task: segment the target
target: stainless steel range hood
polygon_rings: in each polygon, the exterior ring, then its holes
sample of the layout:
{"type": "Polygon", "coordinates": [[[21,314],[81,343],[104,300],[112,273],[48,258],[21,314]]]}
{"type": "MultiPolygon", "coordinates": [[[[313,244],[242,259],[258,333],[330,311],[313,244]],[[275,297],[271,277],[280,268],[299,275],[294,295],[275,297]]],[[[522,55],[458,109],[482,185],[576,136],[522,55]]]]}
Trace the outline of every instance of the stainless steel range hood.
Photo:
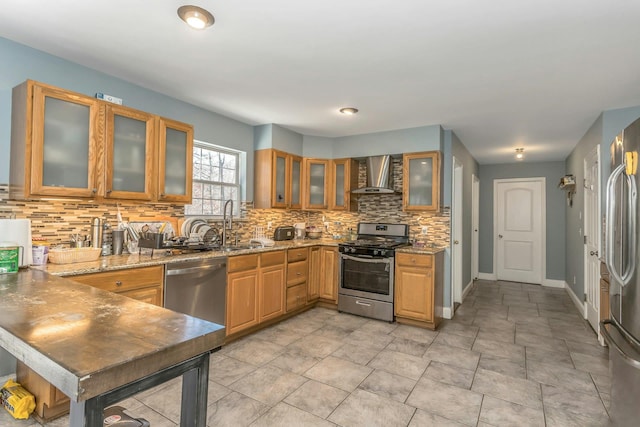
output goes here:
{"type": "Polygon", "coordinates": [[[353,194],[390,194],[395,193],[393,186],[392,163],[392,159],[390,155],[384,155],[380,156],[374,156],[366,158],[367,186],[352,191],[353,194]]]}

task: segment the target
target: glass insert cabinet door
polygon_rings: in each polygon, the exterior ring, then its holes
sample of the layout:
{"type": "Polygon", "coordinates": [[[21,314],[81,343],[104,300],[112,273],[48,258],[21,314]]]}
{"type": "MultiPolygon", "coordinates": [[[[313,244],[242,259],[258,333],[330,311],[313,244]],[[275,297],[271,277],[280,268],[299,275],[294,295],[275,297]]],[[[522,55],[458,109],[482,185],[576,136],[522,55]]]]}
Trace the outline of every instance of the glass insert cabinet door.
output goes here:
{"type": "Polygon", "coordinates": [[[403,155],[403,204],[404,210],[416,210],[439,211],[439,206],[440,182],[439,178],[440,158],[439,152],[410,153],[403,155]]]}
{"type": "Polygon", "coordinates": [[[289,208],[302,208],[302,157],[290,155],[289,157],[290,163],[290,193],[289,208]]]}
{"type": "Polygon", "coordinates": [[[187,124],[167,119],[161,118],[159,126],[159,169],[158,200],[170,202],[191,203],[193,163],[193,127],[187,124]]]}
{"type": "Polygon", "coordinates": [[[305,159],[306,171],[306,208],[327,209],[327,175],[328,163],[326,160],[310,159],[305,159]]]}
{"type": "Polygon", "coordinates": [[[287,207],[288,200],[287,199],[287,154],[283,152],[274,151],[274,183],[275,183],[272,196],[272,207],[287,207]]]}
{"type": "Polygon", "coordinates": [[[32,194],[40,195],[80,197],[93,197],[97,192],[96,170],[97,136],[96,127],[99,110],[99,106],[96,100],[45,87],[33,86],[32,147],[31,175],[30,190],[32,194]]]}
{"type": "Polygon", "coordinates": [[[152,185],[153,169],[153,150],[156,138],[156,117],[150,114],[122,107],[112,106],[106,106],[106,166],[107,170],[106,181],[105,198],[122,198],[140,200],[152,200],[153,196],[152,185]]]}

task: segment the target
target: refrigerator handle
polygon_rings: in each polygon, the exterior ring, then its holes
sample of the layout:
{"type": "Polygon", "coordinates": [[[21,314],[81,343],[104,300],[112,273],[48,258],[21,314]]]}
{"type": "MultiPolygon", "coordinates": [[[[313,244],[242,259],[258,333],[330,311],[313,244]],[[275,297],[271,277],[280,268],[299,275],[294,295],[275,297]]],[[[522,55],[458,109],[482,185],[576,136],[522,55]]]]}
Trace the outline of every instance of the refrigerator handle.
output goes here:
{"type": "Polygon", "coordinates": [[[636,369],[640,369],[640,362],[631,356],[626,353],[618,344],[613,338],[610,333],[606,327],[606,325],[610,325],[618,330],[619,333],[624,337],[625,335],[623,331],[618,327],[616,323],[607,319],[600,322],[600,331],[604,337],[606,342],[609,344],[610,348],[614,348],[620,355],[623,360],[628,364],[636,369]]]}
{"type": "Polygon", "coordinates": [[[607,182],[606,197],[606,244],[605,263],[611,275],[621,286],[626,286],[629,282],[633,274],[635,267],[635,227],[636,219],[635,217],[637,196],[636,191],[635,179],[626,175],[625,176],[629,185],[629,196],[630,222],[627,231],[627,238],[632,237],[629,241],[632,258],[632,265],[629,265],[622,274],[616,270],[614,259],[614,240],[615,236],[614,229],[615,222],[614,219],[616,211],[615,188],[617,181],[624,172],[626,167],[624,163],[616,167],[609,177],[607,182]]]}

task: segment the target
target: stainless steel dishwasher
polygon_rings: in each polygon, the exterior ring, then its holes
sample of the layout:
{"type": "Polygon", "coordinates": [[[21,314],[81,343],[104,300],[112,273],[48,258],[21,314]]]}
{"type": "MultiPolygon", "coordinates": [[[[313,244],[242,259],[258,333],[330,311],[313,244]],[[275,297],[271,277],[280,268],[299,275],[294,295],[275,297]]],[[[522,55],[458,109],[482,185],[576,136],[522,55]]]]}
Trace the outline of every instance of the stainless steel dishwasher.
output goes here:
{"type": "Polygon", "coordinates": [[[225,326],[226,286],[226,269],[227,261],[226,257],[171,263],[166,265],[165,278],[165,284],[164,307],[182,313],[213,322],[225,326]]]}

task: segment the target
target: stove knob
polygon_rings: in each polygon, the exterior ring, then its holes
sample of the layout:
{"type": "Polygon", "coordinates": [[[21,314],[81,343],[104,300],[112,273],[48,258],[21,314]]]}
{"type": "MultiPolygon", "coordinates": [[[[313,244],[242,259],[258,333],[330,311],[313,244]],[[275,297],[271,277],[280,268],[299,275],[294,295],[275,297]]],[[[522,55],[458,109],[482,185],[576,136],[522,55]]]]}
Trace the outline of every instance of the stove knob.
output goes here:
{"type": "Polygon", "coordinates": [[[382,256],[381,251],[375,250],[373,250],[373,256],[375,256],[379,255],[380,252],[380,256],[381,254],[382,256]]]}
{"type": "Polygon", "coordinates": [[[355,253],[356,252],[356,248],[355,247],[351,247],[350,250],[351,253],[355,253]]]}

